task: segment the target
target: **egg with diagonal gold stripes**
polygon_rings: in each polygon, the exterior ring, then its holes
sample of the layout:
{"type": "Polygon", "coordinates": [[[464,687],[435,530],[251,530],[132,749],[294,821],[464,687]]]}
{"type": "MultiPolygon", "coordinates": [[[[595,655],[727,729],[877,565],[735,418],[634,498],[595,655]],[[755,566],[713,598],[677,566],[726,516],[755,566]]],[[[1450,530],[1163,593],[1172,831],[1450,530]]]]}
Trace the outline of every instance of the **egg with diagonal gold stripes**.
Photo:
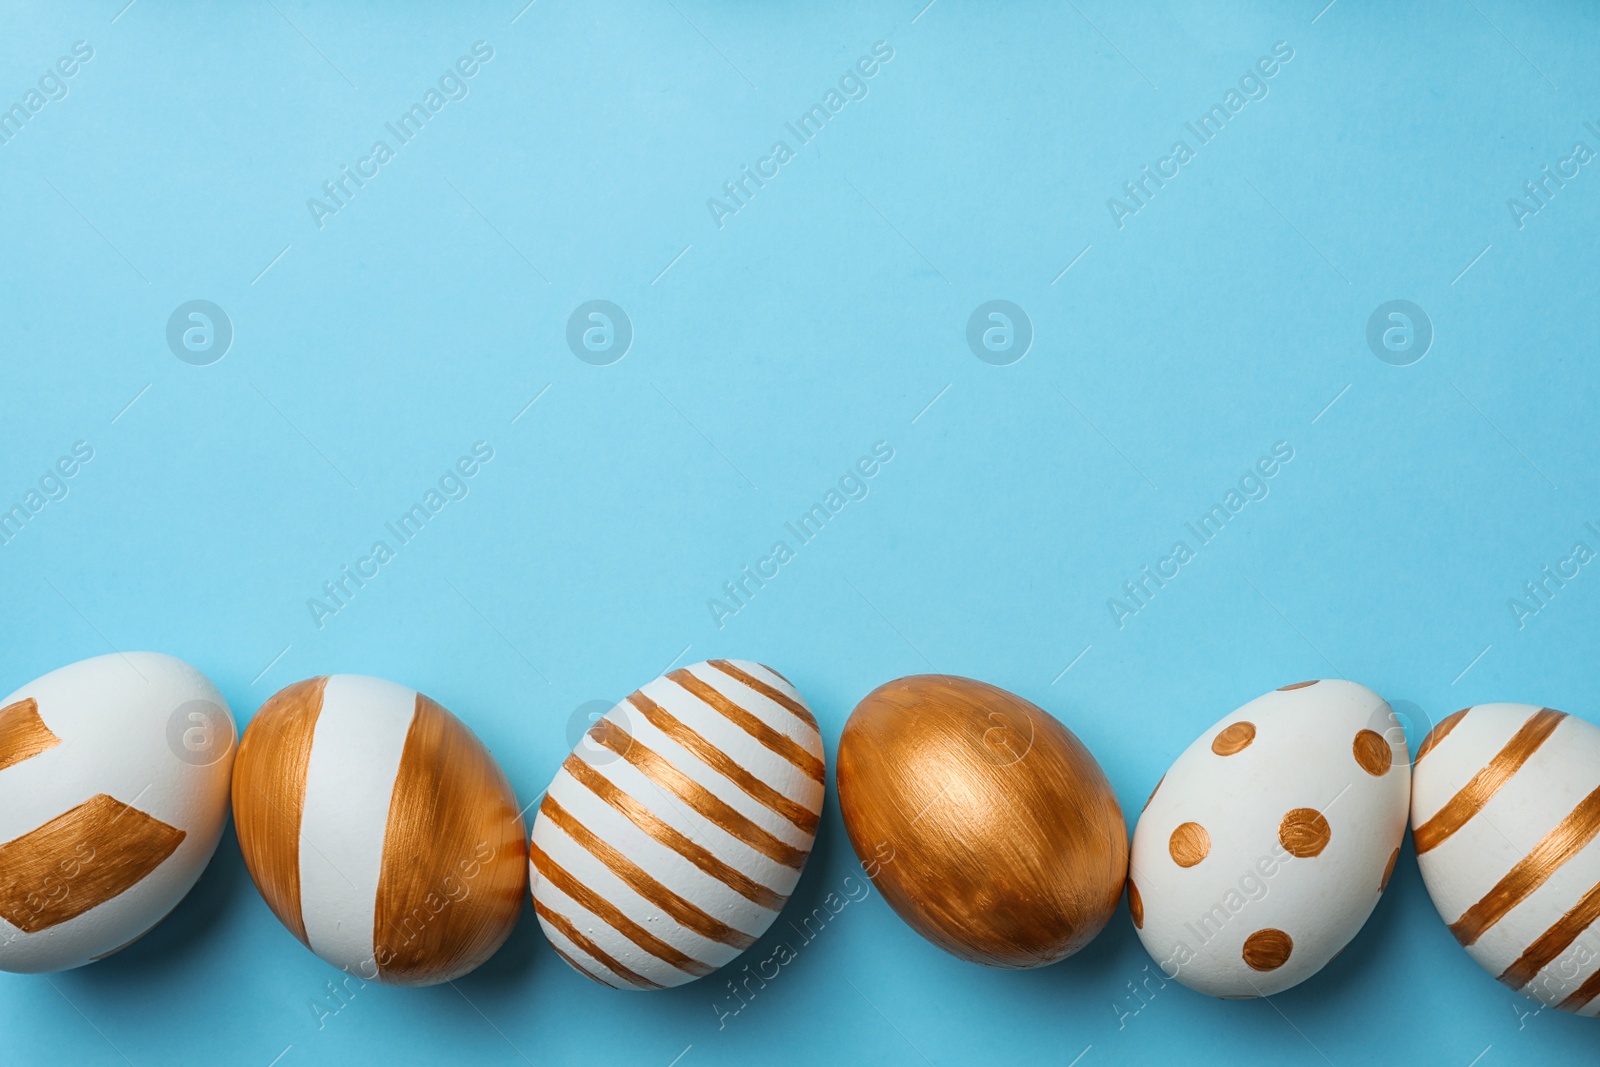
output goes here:
{"type": "Polygon", "coordinates": [[[756,662],[717,659],[673,670],[630,695],[596,722],[568,757],[544,796],[532,828],[529,852],[532,895],[539,922],[556,952],[571,966],[601,984],[620,989],[658,989],[677,986],[714,972],[753,944],[774,922],[801,874],[816,834],[824,792],[824,753],[816,721],[802,697],[781,674],[756,662]]]}
{"type": "Polygon", "coordinates": [[[276,693],[257,711],[240,744],[232,785],[235,824],[247,868],[271,910],[296,938],[329,963],[363,979],[398,985],[430,985],[461,977],[488,959],[508,937],[523,905],[526,880],[524,825],[511,786],[484,744],[453,714],[416,690],[386,680],[356,675],[333,675],[300,681],[276,693]]]}
{"type": "Polygon", "coordinates": [[[233,719],[221,694],[203,674],[181,660],[155,653],[129,652],[87,659],[44,675],[0,701],[0,970],[29,973],[64,970],[107,957],[141,937],[163,919],[193,887],[214,853],[227,819],[229,775],[236,749],[233,719]]]}
{"type": "Polygon", "coordinates": [[[1499,703],[1473,706],[1443,718],[1420,747],[1414,766],[1411,815],[1413,839],[1424,884],[1451,932],[1481,966],[1507,986],[1544,1005],[1585,1016],[1600,1015],[1600,827],[1600,728],[1573,715],[1534,705],[1499,703]]]}

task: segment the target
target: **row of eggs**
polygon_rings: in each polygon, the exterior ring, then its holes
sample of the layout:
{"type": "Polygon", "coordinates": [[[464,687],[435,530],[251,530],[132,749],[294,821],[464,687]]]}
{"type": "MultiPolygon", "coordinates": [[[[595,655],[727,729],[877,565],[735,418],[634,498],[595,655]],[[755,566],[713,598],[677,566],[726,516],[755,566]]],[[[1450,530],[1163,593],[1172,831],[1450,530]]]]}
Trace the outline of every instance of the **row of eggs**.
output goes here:
{"type": "MultiPolygon", "coordinates": [[[[238,743],[224,698],[203,674],[171,656],[135,652],[89,659],[44,675],[0,703],[0,970],[61,971],[112,955],[154,927],[192,888],[218,845],[230,806],[251,878],[278,919],[317,956],[364,978],[411,986],[444,982],[471,971],[501,947],[529,896],[553,949],[576,970],[611,988],[658,990],[710,974],[756,942],[779,915],[812,849],[825,789],[824,751],[814,714],[786,678],[759,663],[716,659],[671,671],[633,693],[592,726],[543,793],[531,826],[494,757],[453,714],[416,690],[368,676],[334,675],[293,683],[265,702],[238,743]]],[[[1109,781],[1087,748],[1057,720],[1023,698],[975,680],[931,674],[897,679],[867,694],[848,719],[838,747],[837,790],[851,845],[892,908],[927,940],[968,961],[1016,969],[1051,964],[1079,950],[1104,928],[1125,892],[1137,935],[1167,976],[1219,998],[1268,996],[1312,977],[1357,935],[1393,874],[1409,816],[1423,880],[1452,933],[1490,974],[1542,1003],[1585,1015],[1600,1011],[1600,954],[1589,943],[1600,900],[1600,728],[1550,709],[1509,703],[1474,706],[1440,721],[1411,760],[1392,710],[1376,693],[1349,681],[1306,681],[1260,696],[1219,721],[1178,757],[1146,803],[1130,840],[1109,781]]]]}

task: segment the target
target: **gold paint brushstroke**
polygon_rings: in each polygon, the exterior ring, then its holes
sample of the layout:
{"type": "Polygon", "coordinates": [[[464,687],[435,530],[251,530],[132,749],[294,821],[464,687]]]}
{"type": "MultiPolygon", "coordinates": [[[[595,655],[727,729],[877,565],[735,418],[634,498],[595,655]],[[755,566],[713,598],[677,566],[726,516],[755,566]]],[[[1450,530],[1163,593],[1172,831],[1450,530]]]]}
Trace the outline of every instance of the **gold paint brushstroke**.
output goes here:
{"type": "Polygon", "coordinates": [[[1535,977],[1538,972],[1564,952],[1600,915],[1600,884],[1596,884],[1556,922],[1524,951],[1497,979],[1515,990],[1520,989],[1535,977]]]}
{"type": "Polygon", "coordinates": [[[1195,866],[1208,856],[1211,844],[1209,832],[1201,825],[1192,821],[1181,824],[1174,829],[1169,839],[1169,852],[1174,862],[1181,867],[1187,868],[1195,866]]]}
{"type": "Polygon", "coordinates": [[[374,917],[375,960],[383,982],[402,985],[431,985],[459,977],[485,962],[510,936],[527,889],[525,830],[510,784],[486,748],[468,728],[440,705],[418,692],[389,805],[374,917]]]}
{"type": "Polygon", "coordinates": [[[781,910],[788,897],[765,886],[724,862],[665,822],[574,753],[562,765],[570,775],[656,841],[677,853],[705,873],[752,902],[775,912],[781,910]]]}
{"type": "Polygon", "coordinates": [[[1273,928],[1264,928],[1253,933],[1245,939],[1242,951],[1242,957],[1245,963],[1256,971],[1269,971],[1277,969],[1287,962],[1293,952],[1293,938],[1284,931],[1273,928]]]}
{"type": "Polygon", "coordinates": [[[36,701],[31,697],[0,708],[0,771],[33,757],[58,745],[61,740],[49,730],[39,715],[36,701]]]}
{"type": "Polygon", "coordinates": [[[1391,769],[1394,759],[1388,740],[1381,734],[1369,729],[1363,729],[1356,734],[1352,744],[1352,753],[1355,760],[1366,773],[1375,777],[1382,777],[1391,769]]]}
{"type": "Polygon", "coordinates": [[[615,988],[592,973],[588,969],[581,965],[571,956],[552,942],[550,948],[573,969],[591,981],[606,988],[615,988]]]}
{"type": "Polygon", "coordinates": [[[727,833],[776,862],[795,870],[803,868],[810,851],[797,848],[781,840],[745,816],[641,742],[612,720],[602,718],[588,732],[588,737],[623,758],[656,785],[672,793],[700,815],[727,833]]]}
{"type": "Polygon", "coordinates": [[[529,853],[538,874],[580,906],[594,915],[645,951],[693,977],[702,977],[713,972],[715,968],[682,952],[661,940],[630,919],[619,909],[557,864],[535,844],[529,843],[529,853]]]}
{"type": "Polygon", "coordinates": [[[1414,763],[1418,763],[1450,734],[1472,708],[1468,707],[1450,714],[1431,729],[1419,747],[1414,763]]]}
{"type": "Polygon", "coordinates": [[[1479,771],[1431,818],[1413,830],[1414,845],[1419,855],[1440,845],[1483,809],[1501,787],[1508,782],[1549,737],[1566,714],[1545,707],[1532,715],[1484,768],[1479,771]]]}
{"type": "MultiPolygon", "coordinates": [[[[664,987],[634,972],[608,954],[596,943],[582,932],[569,919],[535,899],[534,906],[537,914],[591,957],[611,971],[620,979],[641,989],[658,990],[664,987]]],[[[552,947],[573,967],[598,983],[604,985],[609,985],[552,943],[552,947]]]]}
{"type": "Polygon", "coordinates": [[[1589,976],[1580,986],[1555,1006],[1560,1010],[1576,1013],[1588,1005],[1600,992],[1600,970],[1589,976]]]}
{"type": "Polygon", "coordinates": [[[163,863],[186,837],[186,832],[101,793],[30,832],[0,846],[0,917],[29,935],[62,924],[131,889],[163,863]],[[66,892],[54,897],[40,888],[50,882],[66,885],[66,892]]]}
{"type": "Polygon", "coordinates": [[[1550,878],[1565,862],[1588,844],[1600,831],[1600,787],[1592,792],[1559,824],[1554,828],[1481,899],[1449,927],[1462,946],[1471,946],[1491,927],[1550,878]]]}
{"type": "Polygon", "coordinates": [[[1309,808],[1296,808],[1287,813],[1281,821],[1279,829],[1279,842],[1293,856],[1301,858],[1312,858],[1318,856],[1327,846],[1331,837],[1331,828],[1326,818],[1317,810],[1309,808]]]}
{"type": "MultiPolygon", "coordinates": [[[[726,660],[710,660],[709,665],[764,696],[788,710],[813,730],[818,730],[818,725],[811,711],[803,704],[798,702],[781,691],[726,660]]],[[[782,678],[775,670],[771,673],[782,678]]]]}
{"type": "Polygon", "coordinates": [[[672,890],[597,835],[563,807],[547,792],[541,805],[541,813],[588,852],[634,892],[670,917],[681,926],[705,938],[743,951],[755,944],[756,938],[718,920],[672,890]]]}
{"type": "Polygon", "coordinates": [[[309,945],[302,916],[299,859],[301,826],[309,761],[315,725],[321,712],[326,676],[303,680],[281,689],[262,705],[244,733],[235,760],[231,788],[235,826],[246,867],[270,909],[298,940],[309,945]]]}
{"type": "Polygon", "coordinates": [[[819,814],[785,796],[740,765],[727,754],[640,692],[634,692],[627,701],[656,728],[707,766],[720,774],[761,804],[789,821],[806,834],[815,834],[819,820],[819,814]]]}
{"type": "Polygon", "coordinates": [[[1234,755],[1248,747],[1253,741],[1256,735],[1256,726],[1250,721],[1239,721],[1231,724],[1217,734],[1210,746],[1214,754],[1224,757],[1234,755]]]}
{"type": "Polygon", "coordinates": [[[775,729],[703,680],[683,668],[669,673],[666,677],[728,719],[770,751],[784,759],[818,783],[824,782],[825,776],[822,761],[807,751],[789,736],[775,729]]]}

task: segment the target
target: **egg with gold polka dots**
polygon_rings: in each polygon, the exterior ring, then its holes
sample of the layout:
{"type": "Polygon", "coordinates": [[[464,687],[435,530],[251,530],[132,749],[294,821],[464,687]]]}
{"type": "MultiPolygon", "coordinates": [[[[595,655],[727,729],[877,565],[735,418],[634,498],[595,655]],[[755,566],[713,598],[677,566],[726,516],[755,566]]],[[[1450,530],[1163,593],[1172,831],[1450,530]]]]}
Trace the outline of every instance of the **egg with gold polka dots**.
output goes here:
{"type": "Polygon", "coordinates": [[[1133,837],[1127,892],[1132,920],[1145,947],[1166,975],[1199,992],[1222,998],[1267,997],[1296,985],[1318,972],[1356,936],[1376,905],[1394,869],[1409,813],[1410,765],[1404,734],[1387,703],[1366,687],[1338,679],[1291,684],[1247,703],[1202,734],[1170,767],[1140,814],[1133,837]]]}

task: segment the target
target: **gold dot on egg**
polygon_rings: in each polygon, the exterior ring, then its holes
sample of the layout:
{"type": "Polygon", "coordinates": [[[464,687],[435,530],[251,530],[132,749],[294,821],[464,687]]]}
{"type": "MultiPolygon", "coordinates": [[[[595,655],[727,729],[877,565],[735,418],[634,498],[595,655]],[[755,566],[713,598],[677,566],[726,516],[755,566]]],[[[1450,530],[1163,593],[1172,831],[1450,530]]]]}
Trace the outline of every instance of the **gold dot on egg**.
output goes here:
{"type": "Polygon", "coordinates": [[[1245,940],[1242,952],[1243,961],[1253,969],[1259,971],[1270,971],[1281,967],[1290,957],[1293,947],[1292,937],[1284,931],[1266,927],[1251,934],[1245,940]]]}
{"type": "Polygon", "coordinates": [[[1203,826],[1194,822],[1187,822],[1178,826],[1173,832],[1169,840],[1169,851],[1173,860],[1180,866],[1186,868],[1192,867],[1201,862],[1208,855],[1211,843],[1209,834],[1203,826]]]}
{"type": "Polygon", "coordinates": [[[1296,808],[1287,813],[1280,823],[1279,834],[1280,843],[1291,854],[1300,858],[1310,858],[1319,855],[1329,843],[1331,832],[1329,824],[1321,813],[1312,808],[1296,808]]]}
{"type": "Polygon", "coordinates": [[[1297,690],[1317,684],[1317,680],[1309,680],[1287,685],[1279,688],[1278,691],[1283,692],[1297,690]]]}
{"type": "Polygon", "coordinates": [[[1393,851],[1386,865],[1380,885],[1380,893],[1385,891],[1396,866],[1401,849],[1397,846],[1393,851]]]}
{"type": "Polygon", "coordinates": [[[1136,885],[1130,877],[1127,884],[1127,890],[1130,914],[1136,929],[1142,929],[1144,917],[1144,911],[1141,897],[1136,885]]]}
{"type": "Polygon", "coordinates": [[[1229,725],[1214,738],[1211,747],[1212,751],[1219,756],[1230,756],[1239,752],[1248,747],[1256,736],[1256,727],[1250,721],[1240,721],[1229,725]]]}
{"type": "Polygon", "coordinates": [[[1141,811],[1147,809],[1150,803],[1154,798],[1161,785],[1164,781],[1164,774],[1155,786],[1147,799],[1141,811]]]}
{"type": "Polygon", "coordinates": [[[1380,777],[1388,772],[1394,759],[1388,742],[1381,734],[1369,729],[1363,729],[1356,734],[1352,746],[1354,756],[1358,764],[1370,775],[1380,777]]]}

